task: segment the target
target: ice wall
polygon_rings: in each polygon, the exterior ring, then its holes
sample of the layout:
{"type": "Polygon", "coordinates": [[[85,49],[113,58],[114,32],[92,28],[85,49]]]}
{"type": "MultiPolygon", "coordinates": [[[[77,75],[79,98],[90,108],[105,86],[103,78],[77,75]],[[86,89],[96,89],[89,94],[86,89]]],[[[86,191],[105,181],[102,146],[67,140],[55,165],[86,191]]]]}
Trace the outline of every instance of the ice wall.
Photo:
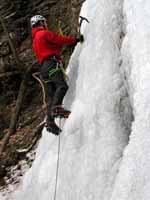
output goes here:
{"type": "Polygon", "coordinates": [[[132,127],[132,132],[130,138],[129,145],[126,147],[121,165],[118,176],[116,180],[115,188],[111,200],[149,200],[150,198],[150,134],[150,0],[141,0],[137,1],[133,0],[124,0],[124,11],[126,22],[126,36],[123,45],[122,51],[124,63],[124,67],[126,75],[128,82],[129,91],[134,113],[134,121],[132,127]]]}

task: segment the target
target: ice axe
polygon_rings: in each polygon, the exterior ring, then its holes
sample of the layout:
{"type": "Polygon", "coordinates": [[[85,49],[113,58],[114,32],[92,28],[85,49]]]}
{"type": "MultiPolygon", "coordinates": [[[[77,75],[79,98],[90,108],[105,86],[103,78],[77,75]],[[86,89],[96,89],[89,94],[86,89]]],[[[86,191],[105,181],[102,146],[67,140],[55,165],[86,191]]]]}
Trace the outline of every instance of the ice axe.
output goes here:
{"type": "Polygon", "coordinates": [[[82,16],[79,16],[80,20],[79,23],[79,27],[78,32],[80,36],[81,33],[81,26],[84,20],[88,23],[90,23],[88,19],[82,16]]]}

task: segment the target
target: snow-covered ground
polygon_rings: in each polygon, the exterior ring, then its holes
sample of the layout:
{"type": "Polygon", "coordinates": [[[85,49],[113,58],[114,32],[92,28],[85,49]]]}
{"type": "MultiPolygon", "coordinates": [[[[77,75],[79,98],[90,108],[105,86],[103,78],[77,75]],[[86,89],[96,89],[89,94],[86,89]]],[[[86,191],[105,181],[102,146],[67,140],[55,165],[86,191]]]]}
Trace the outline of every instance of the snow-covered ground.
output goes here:
{"type": "MultiPolygon", "coordinates": [[[[150,0],[86,0],[82,8],[81,14],[89,19],[90,24],[83,24],[82,31],[85,37],[85,42],[77,46],[71,58],[68,70],[70,79],[69,84],[70,88],[65,99],[65,104],[72,112],[68,120],[61,123],[63,130],[60,137],[60,157],[57,192],[57,199],[64,200],[150,200],[150,194],[149,190],[150,184],[150,152],[149,148],[150,140],[149,132],[150,128],[150,110],[149,106],[150,102],[150,20],[150,0]],[[123,32],[123,31],[125,31],[125,38],[123,32]],[[134,114],[134,122],[132,122],[134,114]]],[[[44,130],[40,143],[37,149],[36,158],[31,169],[27,172],[19,189],[10,198],[16,200],[50,200],[54,199],[54,194],[56,178],[56,170],[58,154],[58,146],[59,138],[49,133],[44,130]]]]}
{"type": "Polygon", "coordinates": [[[34,148],[31,152],[27,153],[26,158],[23,160],[19,161],[19,163],[15,166],[11,167],[8,169],[6,169],[10,172],[6,175],[8,176],[4,178],[5,180],[6,186],[4,187],[0,187],[0,200],[10,200],[12,199],[8,197],[18,188],[20,183],[22,179],[22,177],[29,169],[35,157],[35,150],[34,148]]]}

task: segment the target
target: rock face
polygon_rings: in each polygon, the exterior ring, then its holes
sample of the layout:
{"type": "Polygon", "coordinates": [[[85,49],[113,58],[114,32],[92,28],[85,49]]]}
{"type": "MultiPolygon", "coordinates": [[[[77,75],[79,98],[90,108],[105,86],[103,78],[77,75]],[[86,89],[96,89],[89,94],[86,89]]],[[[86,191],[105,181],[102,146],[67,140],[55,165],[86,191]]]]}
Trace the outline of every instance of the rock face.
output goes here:
{"type": "MultiPolygon", "coordinates": [[[[18,42],[22,41],[27,37],[30,32],[30,24],[29,26],[30,17],[37,14],[40,14],[44,16],[48,19],[49,25],[50,23],[52,27],[56,23],[56,19],[60,18],[62,21],[63,26],[68,27],[68,30],[71,30],[72,26],[75,22],[73,24],[72,21],[72,16],[75,21],[74,13],[78,14],[79,9],[80,11],[81,0],[29,0],[13,0],[15,1],[7,0],[1,0],[0,13],[1,16],[5,19],[8,26],[9,31],[15,33],[16,38],[18,42]]],[[[77,22],[78,19],[76,15],[76,22],[77,22]]]]}

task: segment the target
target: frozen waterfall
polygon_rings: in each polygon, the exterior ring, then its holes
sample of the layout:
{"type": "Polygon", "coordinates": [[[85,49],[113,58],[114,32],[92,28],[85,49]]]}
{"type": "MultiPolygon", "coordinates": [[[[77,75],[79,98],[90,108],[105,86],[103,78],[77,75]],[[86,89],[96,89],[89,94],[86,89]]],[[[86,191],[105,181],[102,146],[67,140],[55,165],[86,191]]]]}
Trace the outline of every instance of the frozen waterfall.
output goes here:
{"type": "MultiPolygon", "coordinates": [[[[121,57],[119,49],[120,47],[120,36],[122,28],[122,6],[121,1],[112,0],[110,1],[87,0],[82,9],[82,15],[87,17],[90,22],[84,29],[85,40],[84,44],[77,46],[71,59],[69,67],[70,89],[66,97],[65,104],[71,109],[72,113],[68,120],[65,122],[61,136],[61,149],[58,181],[57,196],[58,200],[97,199],[110,199],[119,164],[122,156],[123,150],[127,143],[128,139],[128,135],[120,113],[121,99],[125,94],[125,88],[120,73],[120,61],[121,57]]],[[[26,175],[24,181],[18,200],[46,200],[53,199],[54,193],[57,155],[58,137],[52,135],[44,130],[43,135],[38,148],[36,158],[32,167],[26,175]]]]}
{"type": "MultiPolygon", "coordinates": [[[[86,0],[82,7],[81,14],[89,19],[90,24],[83,24],[82,31],[85,37],[85,42],[82,44],[78,44],[71,58],[68,70],[69,78],[69,90],[65,98],[65,106],[72,111],[71,115],[66,121],[62,121],[63,130],[60,137],[60,158],[57,191],[57,199],[62,200],[150,200],[150,194],[149,190],[150,184],[150,125],[149,121],[150,117],[150,17],[150,0],[86,0]],[[134,115],[134,122],[132,122],[134,115]]],[[[36,158],[30,170],[27,172],[19,189],[11,198],[15,200],[53,200],[54,196],[56,177],[56,170],[58,154],[58,142],[59,138],[51,134],[44,130],[39,145],[37,149],[36,158]]]]}

